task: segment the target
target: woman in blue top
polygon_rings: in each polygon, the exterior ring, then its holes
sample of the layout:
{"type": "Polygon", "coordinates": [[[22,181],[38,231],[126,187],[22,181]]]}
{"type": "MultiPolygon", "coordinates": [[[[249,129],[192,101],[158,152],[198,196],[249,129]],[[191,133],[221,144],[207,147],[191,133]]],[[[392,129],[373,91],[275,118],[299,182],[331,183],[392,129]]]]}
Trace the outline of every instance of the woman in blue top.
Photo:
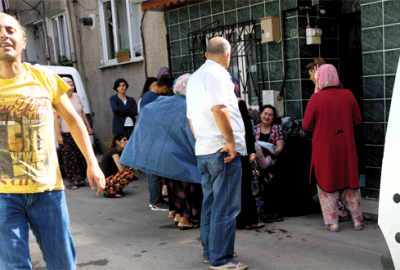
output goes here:
{"type": "Polygon", "coordinates": [[[113,113],[113,117],[112,134],[124,134],[129,139],[133,131],[135,123],[135,117],[137,114],[137,105],[135,100],[131,97],[126,96],[126,91],[129,86],[125,79],[120,78],[115,81],[113,88],[117,93],[117,94],[110,97],[110,103],[113,113]]]}

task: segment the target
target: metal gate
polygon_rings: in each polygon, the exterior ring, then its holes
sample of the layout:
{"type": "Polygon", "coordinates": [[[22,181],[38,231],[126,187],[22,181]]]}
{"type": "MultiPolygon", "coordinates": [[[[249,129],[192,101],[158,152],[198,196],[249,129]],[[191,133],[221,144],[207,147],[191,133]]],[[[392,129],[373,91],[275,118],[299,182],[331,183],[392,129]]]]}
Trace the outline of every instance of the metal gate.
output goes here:
{"type": "Polygon", "coordinates": [[[221,36],[225,38],[230,42],[231,48],[231,57],[230,66],[228,69],[229,73],[234,77],[238,84],[240,95],[246,102],[248,106],[257,109],[261,106],[261,90],[264,89],[264,75],[263,66],[261,63],[262,56],[261,43],[261,38],[256,38],[256,21],[254,20],[227,25],[220,25],[218,20],[203,28],[195,31],[188,32],[188,43],[189,53],[182,59],[181,66],[181,71],[191,73],[198,69],[205,61],[205,56],[206,48],[210,39],[217,36],[221,36]],[[218,25],[215,27],[211,26],[218,25]]]}

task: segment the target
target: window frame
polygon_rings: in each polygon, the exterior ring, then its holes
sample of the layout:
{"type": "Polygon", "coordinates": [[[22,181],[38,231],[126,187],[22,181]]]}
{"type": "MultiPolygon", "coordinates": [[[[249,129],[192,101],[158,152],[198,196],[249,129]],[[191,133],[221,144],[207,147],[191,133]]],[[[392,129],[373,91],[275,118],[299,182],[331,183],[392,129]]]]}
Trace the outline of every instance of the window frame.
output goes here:
{"type": "MultiPolygon", "coordinates": [[[[140,34],[140,20],[141,12],[140,5],[137,1],[131,0],[125,0],[126,9],[127,13],[128,34],[129,40],[130,62],[140,61],[143,60],[143,47],[142,38],[140,34]],[[140,40],[139,47],[139,51],[140,55],[136,57],[135,45],[134,41],[138,39],[140,40]],[[138,32],[138,36],[134,38],[133,27],[137,27],[138,32]],[[132,10],[135,5],[137,5],[136,10],[132,10]],[[134,16],[138,16],[139,18],[134,18],[134,16]],[[133,25],[134,23],[138,23],[138,25],[133,25]]],[[[117,63],[117,58],[110,59],[108,51],[108,38],[106,29],[105,20],[105,16],[104,3],[110,2],[112,18],[112,26],[113,32],[118,33],[117,25],[118,26],[116,11],[117,12],[116,0],[101,0],[100,11],[100,20],[102,40],[104,65],[107,66],[111,65],[124,64],[122,63],[117,63]]],[[[113,42],[115,53],[119,50],[118,37],[114,33],[112,43],[113,42]]]]}
{"type": "Polygon", "coordinates": [[[65,13],[61,13],[57,15],[56,15],[51,18],[51,24],[50,22],[52,34],[53,51],[54,59],[57,64],[59,60],[59,56],[64,56],[71,60],[71,51],[69,41],[67,18],[65,13]],[[58,43],[59,48],[57,48],[55,40],[55,31],[57,31],[57,35],[58,43]],[[54,29],[54,26],[53,21],[55,21],[57,29],[54,29]],[[61,33],[61,27],[64,29],[63,33],[61,33]],[[61,45],[64,44],[65,48],[65,53],[64,51],[64,47],[61,45]],[[62,22],[60,22],[60,17],[62,17],[62,22]],[[63,39],[60,38],[62,37],[63,39]]]}

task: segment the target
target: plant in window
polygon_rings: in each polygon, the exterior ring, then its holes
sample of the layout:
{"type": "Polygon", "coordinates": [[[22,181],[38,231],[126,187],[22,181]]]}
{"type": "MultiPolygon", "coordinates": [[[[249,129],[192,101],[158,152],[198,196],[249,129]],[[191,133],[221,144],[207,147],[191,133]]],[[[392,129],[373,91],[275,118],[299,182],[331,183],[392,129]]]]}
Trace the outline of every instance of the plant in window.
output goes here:
{"type": "Polygon", "coordinates": [[[130,60],[130,50],[126,48],[122,48],[116,52],[117,61],[118,63],[125,62],[130,60]]]}
{"type": "Polygon", "coordinates": [[[70,66],[72,67],[73,65],[73,61],[68,59],[66,56],[59,56],[59,58],[58,65],[63,66],[70,66]]]}

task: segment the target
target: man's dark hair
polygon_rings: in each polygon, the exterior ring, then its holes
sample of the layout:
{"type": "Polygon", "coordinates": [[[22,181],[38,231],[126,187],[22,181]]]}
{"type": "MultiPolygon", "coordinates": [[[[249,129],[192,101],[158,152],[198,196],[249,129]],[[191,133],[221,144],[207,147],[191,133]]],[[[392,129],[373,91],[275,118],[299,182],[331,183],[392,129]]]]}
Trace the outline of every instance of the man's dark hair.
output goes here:
{"type": "Polygon", "coordinates": [[[130,88],[129,87],[129,85],[126,80],[122,78],[118,78],[115,82],[113,88],[116,92],[117,91],[117,87],[118,89],[120,83],[123,82],[126,84],[126,89],[130,88]]]}
{"type": "Polygon", "coordinates": [[[157,86],[160,87],[166,86],[169,89],[171,89],[173,85],[174,79],[172,76],[168,75],[164,75],[162,76],[161,76],[159,80],[157,82],[157,86]]]}

